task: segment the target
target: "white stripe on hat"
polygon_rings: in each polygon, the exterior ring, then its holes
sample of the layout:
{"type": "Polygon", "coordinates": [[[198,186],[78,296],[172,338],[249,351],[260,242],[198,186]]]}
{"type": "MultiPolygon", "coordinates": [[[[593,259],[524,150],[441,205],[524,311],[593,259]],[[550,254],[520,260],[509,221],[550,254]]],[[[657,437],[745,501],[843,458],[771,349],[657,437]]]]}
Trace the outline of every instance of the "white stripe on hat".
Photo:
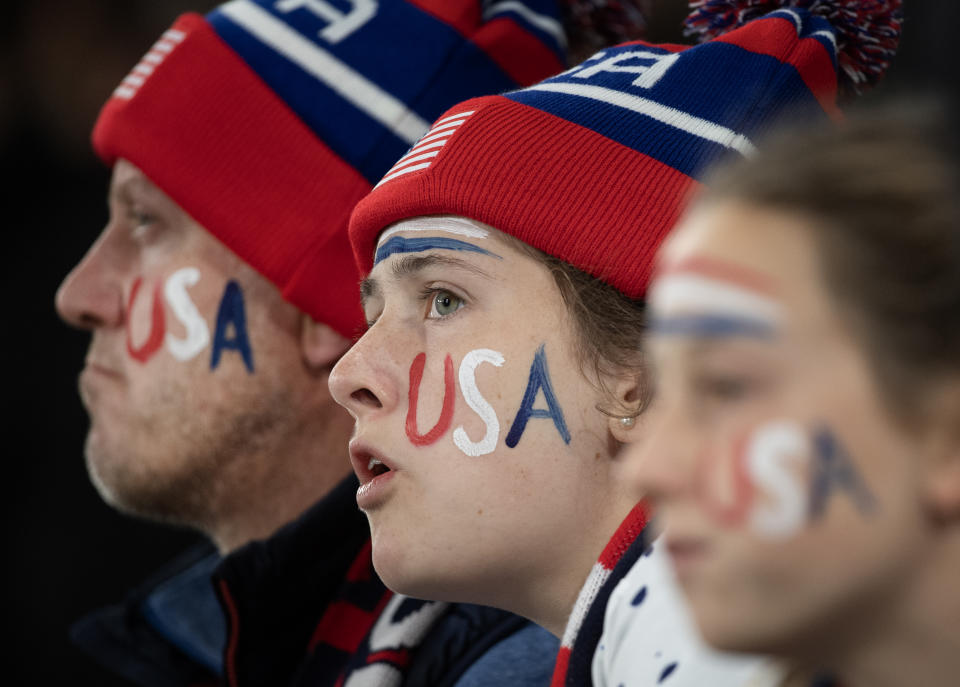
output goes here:
{"type": "Polygon", "coordinates": [[[413,172],[428,168],[431,163],[429,162],[422,163],[403,168],[389,174],[382,179],[377,185],[377,186],[390,180],[397,177],[413,172]]]}
{"type": "Polygon", "coordinates": [[[835,52],[837,49],[837,45],[836,38],[835,34],[831,31],[827,30],[820,30],[811,34],[811,37],[820,36],[827,38],[831,43],[835,52]]]}
{"type": "Polygon", "coordinates": [[[474,111],[469,111],[450,116],[436,122],[433,127],[420,138],[415,145],[394,164],[374,188],[392,179],[405,174],[430,167],[431,161],[414,165],[410,164],[418,160],[437,157],[439,150],[425,155],[425,151],[444,147],[449,139],[474,111]]]}
{"type": "Polygon", "coordinates": [[[693,135],[736,150],[745,156],[755,153],[755,147],[745,136],[723,126],[648,99],[605,87],[558,82],[544,82],[529,87],[525,90],[547,91],[582,97],[603,102],[644,115],[693,135]]]}
{"type": "Polygon", "coordinates": [[[429,123],[408,108],[404,103],[385,91],[366,77],[318,46],[269,12],[248,0],[231,0],[219,8],[221,12],[276,51],[298,65],[370,117],[378,121],[400,138],[412,145],[429,127],[429,123]]]}
{"type": "Polygon", "coordinates": [[[483,17],[485,21],[498,14],[511,11],[523,17],[527,22],[555,38],[561,46],[566,47],[567,39],[561,22],[552,17],[535,12],[528,6],[516,0],[504,0],[490,5],[484,10],[483,17]]]}
{"type": "Polygon", "coordinates": [[[438,127],[446,123],[455,119],[460,119],[465,118],[470,115],[474,114],[474,111],[466,111],[453,115],[449,116],[435,122],[434,124],[434,128],[438,127]]]}

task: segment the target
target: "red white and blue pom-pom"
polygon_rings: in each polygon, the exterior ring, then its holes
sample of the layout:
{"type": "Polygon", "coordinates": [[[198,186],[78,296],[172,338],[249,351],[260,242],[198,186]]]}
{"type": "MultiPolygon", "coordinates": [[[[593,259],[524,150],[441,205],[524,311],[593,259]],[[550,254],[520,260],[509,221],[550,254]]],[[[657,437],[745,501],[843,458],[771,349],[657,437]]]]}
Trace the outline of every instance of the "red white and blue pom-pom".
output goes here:
{"type": "Polygon", "coordinates": [[[693,0],[690,5],[692,11],[685,22],[685,34],[703,42],[724,34],[750,21],[775,10],[793,7],[804,9],[829,21],[836,33],[841,87],[844,92],[860,93],[876,84],[887,70],[899,43],[902,21],[902,0],[693,0]]]}
{"type": "Polygon", "coordinates": [[[641,39],[645,37],[648,20],[652,12],[654,0],[563,0],[560,4],[563,17],[564,27],[568,37],[568,48],[570,55],[569,64],[577,64],[600,49],[628,41],[641,39]]]}

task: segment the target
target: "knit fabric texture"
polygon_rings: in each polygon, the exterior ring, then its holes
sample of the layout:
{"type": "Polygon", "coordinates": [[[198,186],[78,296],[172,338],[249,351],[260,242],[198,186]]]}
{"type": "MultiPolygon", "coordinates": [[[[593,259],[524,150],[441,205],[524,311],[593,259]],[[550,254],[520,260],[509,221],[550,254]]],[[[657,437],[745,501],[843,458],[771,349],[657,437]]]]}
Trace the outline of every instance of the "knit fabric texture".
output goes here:
{"type": "Polygon", "coordinates": [[[407,218],[438,214],[457,215],[486,223],[607,282],[634,299],[644,295],[656,247],[677,220],[689,196],[695,192],[709,166],[727,155],[749,155],[758,136],[783,116],[838,117],[835,37],[829,22],[800,9],[775,11],[697,47],[632,42],[601,51],[576,67],[530,87],[496,96],[475,98],[449,109],[414,147],[391,168],[371,194],[358,204],[350,221],[350,238],[361,274],[371,271],[377,237],[389,225],[407,218]]]}
{"type": "Polygon", "coordinates": [[[651,519],[650,508],[646,501],[641,501],[630,512],[606,545],[583,585],[568,620],[561,642],[550,687],[572,687],[591,684],[591,668],[593,656],[602,633],[606,605],[613,590],[634,564],[649,544],[645,531],[651,519]]]}
{"type": "Polygon", "coordinates": [[[102,109],[92,135],[94,149],[109,166],[122,157],[135,165],[210,233],[277,286],[288,301],[347,336],[354,336],[363,322],[357,295],[358,277],[345,231],[352,207],[448,106],[466,98],[506,91],[541,79],[564,68],[564,35],[554,0],[527,0],[492,4],[474,0],[231,0],[206,15],[184,14],[166,31],[115,90],[102,109]]]}

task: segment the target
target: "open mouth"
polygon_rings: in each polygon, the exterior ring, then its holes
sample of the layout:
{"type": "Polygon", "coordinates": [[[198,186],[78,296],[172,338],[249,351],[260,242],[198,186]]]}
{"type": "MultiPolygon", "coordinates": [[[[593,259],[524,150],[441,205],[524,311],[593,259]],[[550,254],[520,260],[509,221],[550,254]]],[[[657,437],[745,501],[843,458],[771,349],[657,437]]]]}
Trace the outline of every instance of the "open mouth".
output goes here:
{"type": "Polygon", "coordinates": [[[368,470],[374,478],[390,471],[390,468],[376,458],[370,458],[367,467],[368,470]]]}

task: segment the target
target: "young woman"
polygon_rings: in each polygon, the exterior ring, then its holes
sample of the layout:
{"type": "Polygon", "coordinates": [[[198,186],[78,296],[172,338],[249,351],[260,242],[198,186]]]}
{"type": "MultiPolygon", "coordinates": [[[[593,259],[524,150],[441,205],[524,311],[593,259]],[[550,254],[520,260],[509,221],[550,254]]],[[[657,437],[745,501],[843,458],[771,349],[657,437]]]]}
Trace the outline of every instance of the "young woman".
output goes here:
{"type": "Polygon", "coordinates": [[[797,135],[720,176],[664,247],[650,292],[651,347],[658,383],[654,429],[637,463],[638,481],[664,517],[666,545],[703,636],[723,649],[768,652],[833,675],[846,687],[956,686],[960,669],[960,292],[960,163],[954,119],[928,112],[867,115],[838,129],[797,135]]]}
{"type": "MultiPolygon", "coordinates": [[[[356,498],[370,521],[375,566],[389,587],[413,596],[478,602],[517,611],[564,638],[553,684],[588,685],[610,593],[653,540],[646,504],[637,504],[617,455],[619,447],[644,436],[642,412],[648,392],[638,351],[643,321],[642,297],[657,244],[672,226],[704,166],[721,155],[750,153],[752,136],[786,111],[824,118],[835,111],[836,78],[833,30],[828,22],[801,9],[774,13],[694,48],[631,43],[599,53],[576,68],[522,91],[468,101],[448,111],[360,204],[351,219],[351,239],[364,279],[362,290],[369,329],[330,377],[333,394],[357,419],[350,453],[361,484],[356,498]]],[[[653,641],[633,665],[631,684],[695,684],[701,668],[712,674],[710,684],[738,684],[756,669],[756,661],[724,663],[683,635],[667,583],[630,598],[653,641]]]]}

